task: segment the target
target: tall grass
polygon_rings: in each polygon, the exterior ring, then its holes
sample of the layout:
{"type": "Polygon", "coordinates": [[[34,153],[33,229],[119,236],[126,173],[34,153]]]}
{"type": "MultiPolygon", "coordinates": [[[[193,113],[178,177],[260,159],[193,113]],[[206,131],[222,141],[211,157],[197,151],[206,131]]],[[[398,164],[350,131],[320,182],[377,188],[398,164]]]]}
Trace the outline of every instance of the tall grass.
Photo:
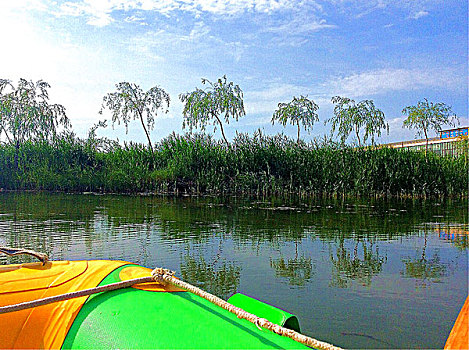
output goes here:
{"type": "Polygon", "coordinates": [[[287,195],[356,196],[467,196],[468,186],[468,168],[467,157],[451,158],[417,152],[385,148],[375,149],[342,148],[330,143],[299,143],[283,135],[267,136],[257,133],[253,135],[238,134],[231,144],[227,145],[203,134],[177,135],[173,133],[155,145],[154,155],[142,144],[131,143],[122,145],[114,144],[105,151],[99,150],[95,143],[73,137],[63,137],[51,143],[28,142],[20,148],[18,166],[14,163],[15,148],[7,145],[0,146],[0,189],[19,189],[72,191],[185,193],[200,194],[227,194],[261,196],[287,195]]]}

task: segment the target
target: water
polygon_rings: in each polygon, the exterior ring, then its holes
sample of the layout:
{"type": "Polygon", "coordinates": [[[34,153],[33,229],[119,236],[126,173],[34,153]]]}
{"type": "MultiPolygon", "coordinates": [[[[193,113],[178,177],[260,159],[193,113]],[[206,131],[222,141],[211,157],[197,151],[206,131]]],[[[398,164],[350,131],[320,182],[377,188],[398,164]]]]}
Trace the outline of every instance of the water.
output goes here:
{"type": "MultiPolygon", "coordinates": [[[[46,252],[53,259],[115,259],[135,262],[148,267],[165,267],[177,271],[177,276],[225,298],[238,291],[285,309],[298,316],[302,332],[322,340],[347,348],[442,348],[468,292],[468,201],[463,201],[361,200],[288,202],[279,200],[253,201],[230,198],[174,198],[103,195],[0,193],[0,245],[24,247],[46,252]]],[[[28,257],[0,258],[2,264],[29,261],[28,257]]]]}

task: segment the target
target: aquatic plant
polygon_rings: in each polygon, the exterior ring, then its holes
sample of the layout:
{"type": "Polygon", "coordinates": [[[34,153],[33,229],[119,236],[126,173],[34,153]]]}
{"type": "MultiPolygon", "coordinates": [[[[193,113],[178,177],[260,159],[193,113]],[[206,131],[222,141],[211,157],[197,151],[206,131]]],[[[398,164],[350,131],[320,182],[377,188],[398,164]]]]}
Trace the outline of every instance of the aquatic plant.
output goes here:
{"type": "Polygon", "coordinates": [[[267,136],[258,131],[254,135],[238,134],[230,145],[204,134],[170,135],[154,145],[154,152],[147,146],[138,143],[110,144],[104,150],[89,140],[83,140],[70,133],[63,133],[53,141],[27,141],[18,150],[18,167],[15,167],[15,149],[13,145],[5,144],[0,146],[0,189],[19,189],[139,193],[144,192],[182,194],[217,194],[254,196],[467,196],[468,180],[468,163],[466,157],[442,157],[432,153],[426,156],[422,152],[385,148],[374,148],[360,149],[326,143],[297,141],[282,135],[267,136]]]}

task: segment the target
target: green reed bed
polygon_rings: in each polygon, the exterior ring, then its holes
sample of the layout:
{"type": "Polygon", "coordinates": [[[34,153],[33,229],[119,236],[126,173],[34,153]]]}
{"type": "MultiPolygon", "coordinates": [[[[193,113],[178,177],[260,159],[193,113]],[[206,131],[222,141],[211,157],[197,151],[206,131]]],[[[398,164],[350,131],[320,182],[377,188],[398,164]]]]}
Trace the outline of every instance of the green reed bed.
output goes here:
{"type": "Polygon", "coordinates": [[[97,186],[98,182],[93,174],[103,166],[98,160],[99,155],[80,144],[71,140],[60,140],[53,144],[41,142],[34,143],[27,141],[17,151],[14,146],[6,145],[0,146],[0,187],[4,189],[43,190],[66,190],[83,191],[97,186]]]}
{"type": "Polygon", "coordinates": [[[12,146],[0,145],[0,188],[11,190],[42,190],[119,192],[128,193],[149,192],[179,194],[226,194],[264,196],[278,195],[373,196],[467,196],[468,180],[468,164],[464,157],[454,158],[386,148],[363,149],[327,144],[296,142],[283,135],[267,136],[257,133],[253,135],[238,134],[229,146],[206,135],[171,135],[155,145],[153,154],[145,145],[132,143],[123,145],[112,144],[104,152],[93,142],[72,137],[65,137],[51,143],[27,142],[17,150],[12,146]]]}

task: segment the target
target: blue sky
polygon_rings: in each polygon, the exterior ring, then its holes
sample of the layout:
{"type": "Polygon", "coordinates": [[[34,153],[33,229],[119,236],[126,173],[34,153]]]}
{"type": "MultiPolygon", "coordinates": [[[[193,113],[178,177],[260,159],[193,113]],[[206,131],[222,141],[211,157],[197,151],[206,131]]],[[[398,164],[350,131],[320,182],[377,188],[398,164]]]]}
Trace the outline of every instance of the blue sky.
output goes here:
{"type": "MultiPolygon", "coordinates": [[[[51,102],[63,104],[77,134],[84,137],[92,125],[104,117],[98,114],[103,96],[114,89],[114,85],[121,81],[135,82],[145,89],[158,85],[171,95],[170,112],[157,118],[151,139],[158,140],[173,132],[182,133],[182,106],[177,95],[201,86],[201,78],[215,80],[225,74],[243,89],[247,115],[226,127],[227,138],[233,138],[235,131],[252,132],[260,128],[269,134],[283,132],[295,138],[296,129],[292,126],[271,125],[270,120],[279,102],[289,102],[293,96],[306,95],[318,104],[320,121],[309,135],[302,131],[305,140],[328,133],[330,128],[321,123],[332,115],[331,97],[337,95],[350,97],[356,100],[372,99],[377,107],[384,110],[391,132],[379,140],[383,142],[413,139],[415,132],[402,127],[402,109],[425,98],[450,105],[464,126],[468,124],[468,2],[463,0],[327,0],[320,1],[270,0],[108,0],[90,1],[0,0],[0,30],[3,34],[0,61],[0,77],[16,81],[21,77],[34,80],[43,79],[51,84],[51,102]]],[[[139,124],[132,124],[127,135],[122,125],[99,132],[110,137],[145,142],[145,136],[139,124]]]]}

